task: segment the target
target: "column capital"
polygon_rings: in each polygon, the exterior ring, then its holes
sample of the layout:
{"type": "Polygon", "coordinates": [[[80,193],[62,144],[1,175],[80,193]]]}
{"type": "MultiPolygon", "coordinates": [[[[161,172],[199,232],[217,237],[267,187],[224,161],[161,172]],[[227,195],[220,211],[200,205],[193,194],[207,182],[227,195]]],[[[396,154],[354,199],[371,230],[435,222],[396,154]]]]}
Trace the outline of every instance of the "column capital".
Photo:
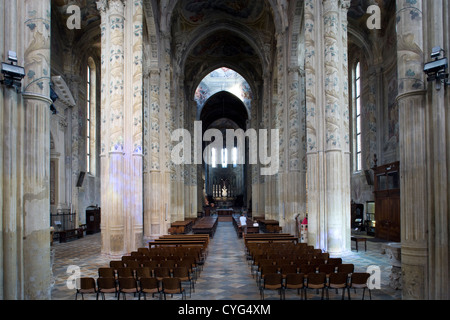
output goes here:
{"type": "Polygon", "coordinates": [[[110,10],[114,11],[118,13],[123,13],[123,8],[125,5],[125,1],[123,0],[100,0],[96,2],[97,8],[101,15],[107,14],[105,13],[110,10]]]}
{"type": "Polygon", "coordinates": [[[104,15],[106,12],[108,8],[108,0],[100,0],[96,2],[97,8],[101,15],[104,15]]]}
{"type": "Polygon", "coordinates": [[[348,10],[350,8],[351,4],[351,0],[340,0],[339,4],[341,9],[348,10]]]}

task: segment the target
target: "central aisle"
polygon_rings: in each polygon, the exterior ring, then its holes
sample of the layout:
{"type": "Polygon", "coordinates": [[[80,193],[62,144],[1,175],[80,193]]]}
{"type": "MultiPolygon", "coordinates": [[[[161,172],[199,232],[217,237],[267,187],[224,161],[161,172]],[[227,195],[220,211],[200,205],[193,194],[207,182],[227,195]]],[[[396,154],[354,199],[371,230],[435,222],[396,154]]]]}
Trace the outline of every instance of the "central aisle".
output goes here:
{"type": "Polygon", "coordinates": [[[208,248],[208,255],[203,269],[196,283],[195,292],[192,293],[192,300],[260,300],[259,290],[256,284],[256,280],[252,277],[249,266],[246,260],[243,239],[238,238],[232,222],[219,222],[215,233],[208,248]]]}

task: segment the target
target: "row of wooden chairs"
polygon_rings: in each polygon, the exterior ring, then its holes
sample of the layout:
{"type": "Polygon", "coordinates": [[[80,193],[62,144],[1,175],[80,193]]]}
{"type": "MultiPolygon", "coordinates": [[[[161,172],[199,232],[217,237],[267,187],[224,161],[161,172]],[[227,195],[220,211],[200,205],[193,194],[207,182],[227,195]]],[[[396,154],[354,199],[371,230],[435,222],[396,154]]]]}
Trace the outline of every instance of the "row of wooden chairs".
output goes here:
{"type": "Polygon", "coordinates": [[[124,278],[120,277],[117,281],[114,278],[100,277],[96,279],[92,277],[84,277],[79,279],[79,286],[78,286],[75,299],[78,300],[78,295],[80,295],[84,301],[84,295],[89,294],[95,294],[98,301],[100,295],[104,301],[105,299],[105,294],[114,294],[119,301],[121,296],[126,300],[126,295],[129,294],[138,295],[138,300],[141,300],[142,295],[146,301],[147,294],[152,294],[152,298],[156,294],[158,294],[160,299],[164,298],[166,301],[166,295],[169,294],[173,296],[175,294],[181,294],[183,300],[186,300],[186,292],[182,285],[182,279],[175,277],[169,277],[159,280],[154,277],[141,278],[138,282],[135,278],[124,278]]]}
{"type": "Polygon", "coordinates": [[[253,274],[258,272],[262,265],[274,265],[278,266],[285,265],[290,265],[295,266],[298,268],[301,266],[308,266],[313,269],[317,269],[321,264],[323,267],[327,266],[327,268],[335,268],[343,263],[341,258],[328,258],[327,260],[323,259],[312,259],[299,257],[295,257],[291,259],[280,258],[274,259],[268,259],[264,256],[260,257],[256,257],[251,266],[251,273],[253,274]]]}
{"type": "Polygon", "coordinates": [[[261,299],[264,299],[264,294],[265,290],[277,290],[280,296],[280,300],[285,299],[286,290],[297,290],[297,294],[301,294],[300,298],[307,300],[307,291],[308,289],[317,291],[322,290],[321,298],[323,301],[325,290],[327,299],[329,299],[329,289],[342,290],[342,295],[341,299],[345,300],[345,291],[347,291],[348,299],[351,300],[350,290],[363,289],[362,300],[364,300],[365,294],[365,290],[368,289],[370,298],[371,300],[371,291],[367,284],[370,277],[370,273],[352,273],[349,278],[346,272],[333,273],[328,276],[324,273],[320,272],[321,273],[311,273],[307,274],[301,273],[288,273],[285,278],[279,273],[269,273],[265,275],[259,288],[260,290],[261,299]]]}
{"type": "Polygon", "coordinates": [[[300,266],[292,265],[282,265],[278,266],[274,265],[263,265],[260,269],[256,280],[259,284],[266,274],[273,273],[280,273],[284,279],[287,274],[300,273],[306,274],[317,273],[324,273],[328,277],[334,273],[346,273],[349,277],[353,274],[354,270],[354,264],[343,264],[336,267],[331,265],[321,265],[317,266],[311,265],[298,265],[300,266]]]}

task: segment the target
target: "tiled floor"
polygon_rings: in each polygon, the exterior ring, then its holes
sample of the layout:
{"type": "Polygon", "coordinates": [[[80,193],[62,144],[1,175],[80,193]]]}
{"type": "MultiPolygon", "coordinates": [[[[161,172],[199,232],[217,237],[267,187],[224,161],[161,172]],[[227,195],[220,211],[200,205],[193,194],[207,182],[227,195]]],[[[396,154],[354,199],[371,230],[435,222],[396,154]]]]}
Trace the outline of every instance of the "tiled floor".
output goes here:
{"type": "MultiPolygon", "coordinates": [[[[250,271],[250,267],[245,257],[243,240],[238,238],[231,222],[219,222],[218,228],[208,248],[208,255],[203,269],[197,281],[191,297],[187,296],[187,300],[260,300],[260,295],[256,281],[250,271]]],[[[96,278],[98,268],[109,264],[109,258],[102,255],[100,251],[101,243],[100,233],[62,244],[55,242],[53,246],[54,252],[54,262],[53,269],[54,283],[52,294],[52,300],[75,300],[75,289],[69,289],[67,284],[71,284],[70,277],[74,275],[70,270],[70,266],[77,266],[82,277],[88,276],[96,278]]],[[[372,291],[372,300],[401,300],[401,290],[394,290],[389,287],[390,267],[387,256],[381,253],[381,243],[368,241],[366,251],[360,249],[358,253],[354,250],[341,256],[344,263],[355,263],[355,271],[365,272],[368,266],[375,265],[380,267],[381,273],[381,289],[372,291]]],[[[266,300],[280,299],[277,293],[268,291],[264,294],[266,300]]],[[[286,301],[300,298],[295,291],[286,293],[286,301]]],[[[320,295],[313,291],[308,291],[308,299],[320,299],[320,295]]],[[[341,290],[338,295],[330,289],[330,300],[341,299],[341,290]]],[[[352,289],[351,293],[352,299],[361,299],[361,292],[355,293],[352,289]]],[[[86,297],[84,299],[95,299],[95,297],[86,297]]],[[[175,296],[167,299],[180,299],[175,296]]],[[[115,299],[112,295],[109,299],[115,299]]]]}

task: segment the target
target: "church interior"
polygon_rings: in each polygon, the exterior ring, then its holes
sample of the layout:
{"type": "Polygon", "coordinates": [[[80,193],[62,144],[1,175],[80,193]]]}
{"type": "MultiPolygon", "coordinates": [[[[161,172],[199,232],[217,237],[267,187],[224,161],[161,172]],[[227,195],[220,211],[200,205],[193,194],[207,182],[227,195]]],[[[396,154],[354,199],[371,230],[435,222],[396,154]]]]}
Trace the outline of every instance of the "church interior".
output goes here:
{"type": "Polygon", "coordinates": [[[97,0],[0,0],[1,105],[0,116],[0,300],[151,299],[224,300],[297,299],[450,300],[450,126],[448,62],[450,51],[450,3],[445,0],[97,0]],[[114,269],[111,277],[102,276],[99,269],[114,269]],[[101,278],[114,279],[113,289],[106,286],[101,278]],[[187,269],[187,275],[175,276],[179,269],[187,269]],[[134,276],[119,275],[131,268],[134,276]],[[144,289],[155,278],[157,286],[144,289]]]}

